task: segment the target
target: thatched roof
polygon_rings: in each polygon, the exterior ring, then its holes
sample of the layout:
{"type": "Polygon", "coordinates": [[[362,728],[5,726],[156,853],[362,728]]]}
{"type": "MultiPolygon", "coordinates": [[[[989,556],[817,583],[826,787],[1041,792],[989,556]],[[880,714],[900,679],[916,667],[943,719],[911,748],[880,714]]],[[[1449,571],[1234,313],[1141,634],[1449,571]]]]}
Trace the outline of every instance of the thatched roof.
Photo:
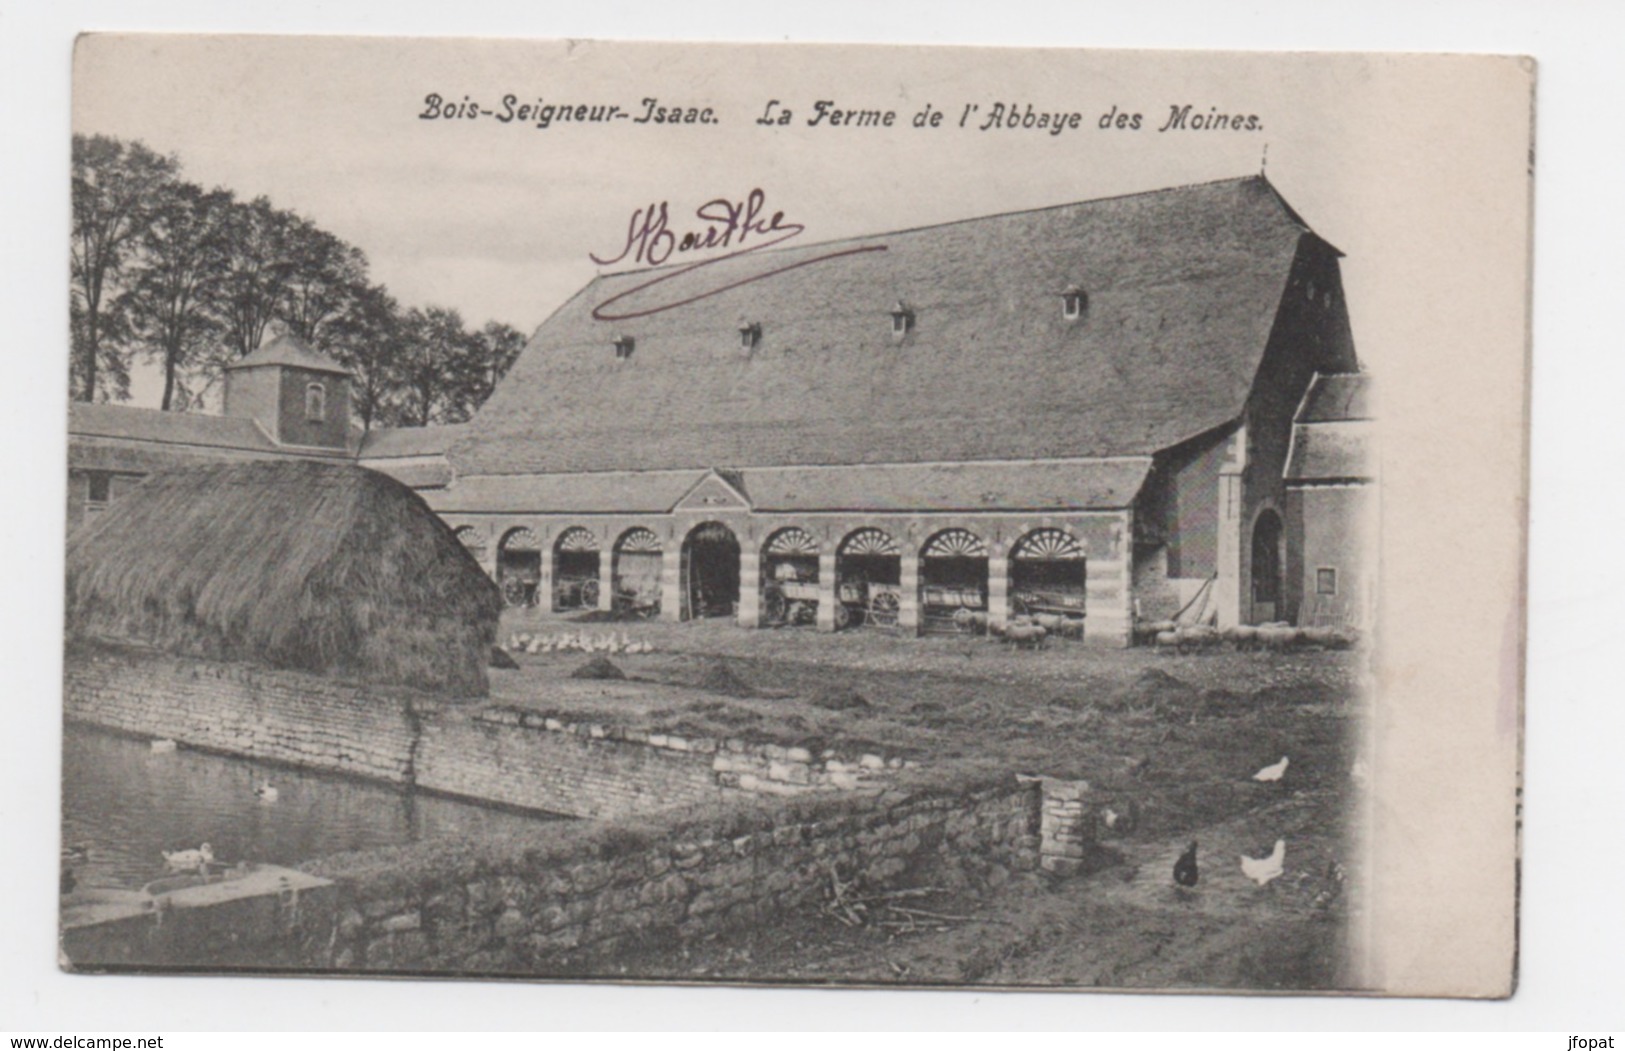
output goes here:
{"type": "Polygon", "coordinates": [[[1310,257],[1335,270],[1336,250],[1314,235],[1264,178],[1256,176],[826,243],[793,245],[738,256],[682,273],[676,267],[601,275],[542,324],[506,378],[449,454],[459,477],[478,475],[1139,456],[1154,454],[1241,416],[1295,267],[1310,257]],[[1083,318],[1065,318],[1062,293],[1075,285],[1088,297],[1083,318]],[[906,334],[895,335],[891,313],[900,300],[912,316],[906,334]],[[760,324],[759,338],[742,345],[740,323],[760,324]],[[630,356],[615,354],[612,339],[633,339],[630,356]],[[604,305],[619,321],[596,320],[593,310],[604,305]]]}
{"type": "Polygon", "coordinates": [[[67,554],[67,625],[70,636],[137,642],[190,656],[255,662],[372,682],[466,694],[486,691],[486,660],[496,635],[500,598],[496,588],[443,522],[410,489],[388,477],[356,466],[306,461],[259,461],[171,469],[152,475],[70,538],[67,554]]]}

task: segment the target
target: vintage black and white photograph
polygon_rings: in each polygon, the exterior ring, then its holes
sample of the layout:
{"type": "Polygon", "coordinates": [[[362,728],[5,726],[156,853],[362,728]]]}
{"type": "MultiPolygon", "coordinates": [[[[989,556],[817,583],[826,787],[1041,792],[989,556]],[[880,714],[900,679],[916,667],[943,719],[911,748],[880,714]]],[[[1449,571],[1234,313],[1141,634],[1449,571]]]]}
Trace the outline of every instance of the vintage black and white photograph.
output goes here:
{"type": "Polygon", "coordinates": [[[1484,557],[1441,562],[1389,541],[1436,513],[1414,495],[1454,448],[1512,493],[1521,482],[1531,68],[1517,59],[89,34],[74,52],[60,915],[60,964],[73,972],[381,975],[757,984],[1507,995],[1513,979],[1520,628],[1519,516],[1458,535],[1484,557]],[[1423,578],[1452,603],[1440,637],[1471,640],[1423,671],[1410,596],[1423,578]],[[1392,103],[1445,87],[1475,97],[1480,120],[1445,131],[1392,103]],[[1471,427],[1429,442],[1427,426],[1469,409],[1438,394],[1487,388],[1471,427]],[[1418,845],[1476,857],[1445,889],[1418,845]],[[1443,745],[1461,771],[1435,784],[1409,772],[1443,745]],[[1440,384],[1464,346],[1481,352],[1472,378],[1440,384]],[[1449,812],[1449,835],[1422,840],[1417,829],[1449,812]],[[1401,166],[1387,137],[1426,145],[1401,166]],[[1464,259],[1447,279],[1419,259],[1464,259]],[[1460,346],[1429,345],[1447,319],[1460,346]]]}

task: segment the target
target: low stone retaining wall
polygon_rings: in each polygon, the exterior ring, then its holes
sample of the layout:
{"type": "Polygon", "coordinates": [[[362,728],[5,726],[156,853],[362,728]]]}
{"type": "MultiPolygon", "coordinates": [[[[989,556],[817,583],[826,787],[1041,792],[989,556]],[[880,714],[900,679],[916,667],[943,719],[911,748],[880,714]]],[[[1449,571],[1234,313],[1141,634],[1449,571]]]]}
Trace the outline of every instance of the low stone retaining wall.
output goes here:
{"type": "Polygon", "coordinates": [[[419,718],[436,707],[426,699],[380,692],[336,680],[233,663],[201,661],[134,649],[82,645],[71,648],[65,658],[64,711],[66,718],[142,736],[172,739],[192,746],[399,783],[411,783],[419,718]]]}
{"type": "Polygon", "coordinates": [[[69,651],[65,664],[65,715],[72,720],[209,749],[397,783],[471,799],[580,817],[616,817],[723,799],[849,792],[878,787],[911,762],[871,752],[852,755],[736,739],[700,739],[562,719],[515,707],[440,702],[402,690],[382,690],[295,672],[173,657],[138,649],[80,645],[69,651]]]}
{"type": "Polygon", "coordinates": [[[919,793],[883,807],[867,796],[821,797],[744,808],[670,828],[589,825],[555,826],[552,842],[495,854],[430,844],[325,859],[310,870],[337,884],[336,916],[303,930],[299,959],[303,967],[434,973],[585,975],[619,954],[759,923],[822,900],[832,867],[875,888],[970,879],[990,886],[1039,865],[1038,786],[1009,783],[962,792],[919,793]]]}

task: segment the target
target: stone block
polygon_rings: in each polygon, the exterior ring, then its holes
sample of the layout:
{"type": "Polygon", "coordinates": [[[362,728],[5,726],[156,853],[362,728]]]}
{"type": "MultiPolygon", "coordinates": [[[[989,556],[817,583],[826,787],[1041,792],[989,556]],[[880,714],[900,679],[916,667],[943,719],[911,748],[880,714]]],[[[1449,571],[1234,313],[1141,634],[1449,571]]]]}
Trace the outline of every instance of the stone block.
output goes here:
{"type": "Polygon", "coordinates": [[[859,765],[865,769],[872,770],[884,770],[886,766],[885,758],[872,754],[863,754],[859,760],[859,765]]]}

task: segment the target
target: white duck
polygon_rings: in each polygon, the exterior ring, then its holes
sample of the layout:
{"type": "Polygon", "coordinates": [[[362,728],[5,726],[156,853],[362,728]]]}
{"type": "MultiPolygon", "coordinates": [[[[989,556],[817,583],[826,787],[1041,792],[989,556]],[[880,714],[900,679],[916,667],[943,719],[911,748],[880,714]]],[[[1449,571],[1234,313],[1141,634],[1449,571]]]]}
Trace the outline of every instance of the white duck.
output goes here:
{"type": "Polygon", "coordinates": [[[1262,782],[1277,782],[1281,780],[1289,766],[1289,757],[1283,756],[1277,763],[1264,767],[1252,775],[1252,780],[1262,782]]]}
{"type": "Polygon", "coordinates": [[[178,871],[193,870],[205,872],[208,865],[215,860],[211,845],[205,842],[195,850],[161,851],[166,864],[170,869],[178,871]]]}
{"type": "Polygon", "coordinates": [[[1283,874],[1284,869],[1285,839],[1277,839],[1271,854],[1265,858],[1252,858],[1241,854],[1240,862],[1243,873],[1261,887],[1266,885],[1283,874]]]}

